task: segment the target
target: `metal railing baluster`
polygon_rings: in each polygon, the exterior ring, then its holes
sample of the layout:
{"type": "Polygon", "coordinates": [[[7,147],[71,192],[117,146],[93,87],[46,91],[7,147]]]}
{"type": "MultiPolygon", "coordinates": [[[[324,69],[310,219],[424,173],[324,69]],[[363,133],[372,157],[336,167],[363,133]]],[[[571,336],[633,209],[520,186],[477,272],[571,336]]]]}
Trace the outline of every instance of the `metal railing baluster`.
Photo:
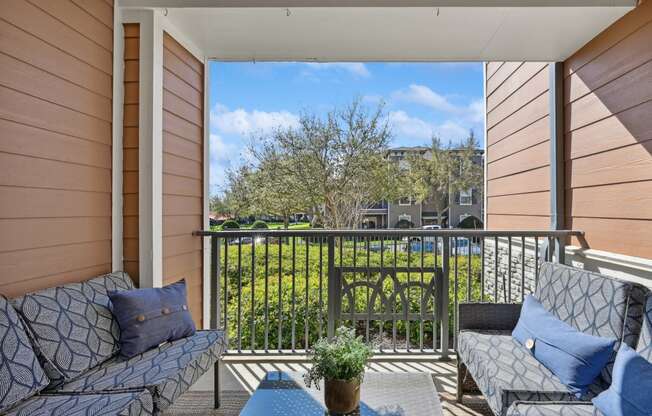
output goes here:
{"type": "Polygon", "coordinates": [[[322,339],[323,333],[323,239],[319,237],[319,284],[318,293],[319,299],[318,308],[319,306],[318,315],[318,337],[322,339]]]}
{"type": "Polygon", "coordinates": [[[494,286],[494,303],[498,303],[498,286],[499,254],[499,250],[498,237],[494,237],[494,281],[495,279],[494,286]]]}
{"type": "Polygon", "coordinates": [[[228,281],[228,239],[224,238],[225,247],[224,248],[224,303],[223,307],[224,321],[224,328],[226,336],[228,343],[229,335],[229,330],[228,309],[228,298],[229,294],[228,281]]]}
{"type": "Polygon", "coordinates": [[[507,299],[504,301],[510,303],[512,302],[512,239],[510,235],[508,238],[508,266],[507,271],[508,269],[507,276],[508,280],[507,281],[507,299]]]}
{"type": "Polygon", "coordinates": [[[480,300],[481,302],[485,302],[485,260],[486,262],[485,255],[485,237],[481,237],[480,241],[481,259],[481,267],[480,278],[481,290],[480,292],[481,296],[480,300]]]}
{"type": "Polygon", "coordinates": [[[525,295],[525,263],[526,255],[525,257],[526,248],[526,244],[525,237],[521,237],[521,303],[524,299],[525,295]]]}
{"type": "Polygon", "coordinates": [[[304,323],[304,349],[308,351],[309,345],[309,322],[310,324],[309,315],[309,285],[310,265],[309,263],[310,237],[306,237],[304,240],[305,246],[305,300],[304,323]]]}
{"type": "Polygon", "coordinates": [[[269,237],[265,235],[265,285],[264,289],[265,297],[264,301],[265,303],[265,308],[264,317],[265,321],[264,344],[264,348],[265,352],[269,352],[269,237]]]}
{"type": "Polygon", "coordinates": [[[242,346],[241,322],[242,316],[242,237],[238,237],[238,279],[237,286],[238,284],[237,303],[237,348],[238,352],[241,352],[242,346]]]}
{"type": "Polygon", "coordinates": [[[283,275],[282,266],[282,238],[279,238],[278,243],[278,332],[277,336],[278,346],[278,351],[281,352],[282,350],[282,329],[283,325],[282,296],[282,279],[283,275]]]}
{"type": "Polygon", "coordinates": [[[291,303],[291,349],[293,353],[297,350],[295,348],[296,344],[296,236],[292,236],[292,260],[291,279],[292,277],[291,286],[291,303]]]}
{"type": "Polygon", "coordinates": [[[256,254],[256,248],[255,244],[256,238],[252,236],[251,255],[251,313],[250,327],[251,335],[251,343],[250,347],[253,352],[255,349],[255,293],[255,284],[256,254]]]}
{"type": "MultiPolygon", "coordinates": [[[[392,347],[394,352],[398,351],[397,350],[397,338],[396,315],[396,298],[392,297],[391,299],[393,300],[391,307],[392,321],[392,347]]],[[[398,252],[397,237],[393,235],[393,267],[394,277],[398,280],[397,271],[397,260],[398,252]]]]}
{"type": "Polygon", "coordinates": [[[366,299],[366,306],[367,312],[365,332],[365,337],[367,343],[370,339],[370,328],[371,312],[374,305],[370,305],[370,289],[369,289],[371,281],[370,262],[370,237],[366,235],[366,247],[367,255],[366,259],[367,271],[366,299]]]}

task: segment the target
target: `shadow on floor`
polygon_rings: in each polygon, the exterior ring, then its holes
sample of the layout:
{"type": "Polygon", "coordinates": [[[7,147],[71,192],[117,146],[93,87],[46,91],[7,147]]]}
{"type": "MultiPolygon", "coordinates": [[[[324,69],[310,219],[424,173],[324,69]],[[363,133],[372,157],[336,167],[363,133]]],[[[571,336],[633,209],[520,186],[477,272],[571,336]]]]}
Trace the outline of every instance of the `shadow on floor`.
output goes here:
{"type": "MultiPolygon", "coordinates": [[[[190,416],[194,415],[229,416],[237,416],[244,405],[267,371],[305,371],[310,367],[305,357],[226,357],[221,370],[222,396],[222,407],[218,410],[212,409],[213,399],[213,383],[212,372],[207,373],[193,387],[191,391],[182,396],[172,408],[165,412],[165,416],[190,416]]],[[[372,362],[368,371],[383,372],[427,372],[432,375],[443,406],[445,415],[454,416],[491,416],[492,414],[483,398],[476,396],[466,396],[462,406],[455,401],[456,378],[456,365],[454,361],[446,362],[425,359],[411,358],[404,360],[383,357],[383,359],[372,362]]]]}

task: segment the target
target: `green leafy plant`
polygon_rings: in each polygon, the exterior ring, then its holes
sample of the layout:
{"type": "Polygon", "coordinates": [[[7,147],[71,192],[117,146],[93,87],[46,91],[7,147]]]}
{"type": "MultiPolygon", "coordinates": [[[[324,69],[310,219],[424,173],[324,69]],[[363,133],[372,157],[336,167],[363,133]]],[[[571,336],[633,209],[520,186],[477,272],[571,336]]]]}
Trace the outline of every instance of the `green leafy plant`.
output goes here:
{"type": "Polygon", "coordinates": [[[313,382],[318,387],[321,380],[342,380],[349,381],[356,380],[361,383],[364,375],[364,371],[368,361],[372,356],[372,348],[368,345],[364,343],[362,337],[356,337],[354,328],[339,327],[335,335],[332,340],[320,339],[315,345],[311,355],[312,367],[306,374],[304,380],[309,388],[313,382]]]}
{"type": "Polygon", "coordinates": [[[232,229],[240,229],[240,226],[236,221],[232,220],[227,220],[222,224],[222,228],[223,230],[232,229]]]}
{"type": "Polygon", "coordinates": [[[251,229],[267,229],[269,228],[268,224],[264,221],[260,220],[257,220],[251,225],[251,229]]]}

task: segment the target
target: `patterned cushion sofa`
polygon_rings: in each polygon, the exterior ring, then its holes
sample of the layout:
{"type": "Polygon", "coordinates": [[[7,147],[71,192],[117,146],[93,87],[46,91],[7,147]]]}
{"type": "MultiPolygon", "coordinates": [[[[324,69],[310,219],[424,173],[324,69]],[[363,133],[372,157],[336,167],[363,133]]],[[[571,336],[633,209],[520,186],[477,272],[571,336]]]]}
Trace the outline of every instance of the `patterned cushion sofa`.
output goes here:
{"type": "MultiPolygon", "coordinates": [[[[169,406],[204,373],[217,364],[225,346],[223,332],[214,330],[196,332],[193,336],[164,344],[130,359],[124,359],[119,356],[119,327],[110,310],[108,291],[133,289],[134,284],[126,273],[116,272],[79,283],[75,283],[27,294],[12,300],[0,299],[0,414],[21,415],[156,415],[169,406]]],[[[216,407],[219,389],[216,376],[216,407]]]]}
{"type": "MultiPolygon", "coordinates": [[[[458,312],[459,319],[457,344],[458,364],[458,386],[457,398],[461,403],[464,392],[477,389],[482,392],[495,416],[504,416],[513,411],[527,412],[531,403],[548,402],[557,402],[551,414],[582,414],[590,399],[608,387],[611,381],[611,372],[615,355],[585,396],[577,399],[560,380],[530,354],[528,350],[513,339],[511,333],[517,322],[520,314],[520,304],[479,304],[460,304],[458,312]],[[522,402],[510,408],[516,402],[522,402]]],[[[558,264],[544,263],[540,268],[535,295],[547,310],[578,330],[593,335],[619,339],[616,349],[622,341],[635,349],[641,331],[647,289],[633,283],[617,280],[598,274],[558,264]]],[[[536,409],[524,414],[539,415],[536,409]]]]}

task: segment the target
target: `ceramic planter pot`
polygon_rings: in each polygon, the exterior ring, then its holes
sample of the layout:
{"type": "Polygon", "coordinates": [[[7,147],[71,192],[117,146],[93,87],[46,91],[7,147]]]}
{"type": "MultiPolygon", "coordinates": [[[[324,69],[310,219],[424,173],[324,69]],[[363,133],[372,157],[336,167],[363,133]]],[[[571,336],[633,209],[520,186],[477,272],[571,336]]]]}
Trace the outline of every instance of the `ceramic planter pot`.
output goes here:
{"type": "Polygon", "coordinates": [[[325,403],[328,410],[333,413],[350,413],[358,407],[360,399],[360,383],[356,380],[347,381],[334,379],[336,380],[325,380],[325,403]]]}

